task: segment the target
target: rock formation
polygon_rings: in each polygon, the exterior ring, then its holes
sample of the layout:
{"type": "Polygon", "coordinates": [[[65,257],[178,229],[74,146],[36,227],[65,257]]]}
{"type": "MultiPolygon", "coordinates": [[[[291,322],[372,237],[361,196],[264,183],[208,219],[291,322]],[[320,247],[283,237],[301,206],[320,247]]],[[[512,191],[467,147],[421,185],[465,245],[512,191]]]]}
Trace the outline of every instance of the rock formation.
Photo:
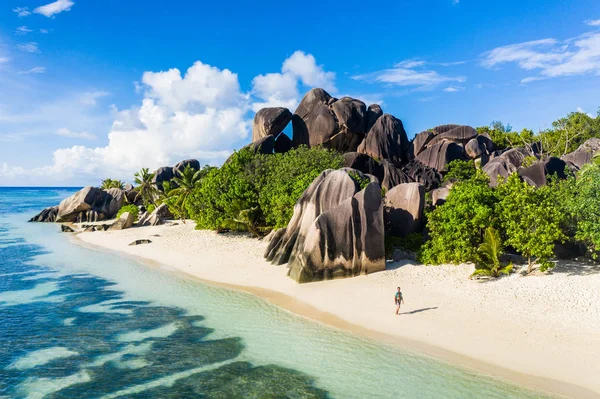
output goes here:
{"type": "Polygon", "coordinates": [[[358,147],[357,152],[366,154],[377,160],[381,160],[385,159],[397,166],[405,164],[413,159],[412,148],[408,139],[401,120],[398,119],[388,114],[383,114],[375,123],[368,133],[365,139],[358,147]]]}
{"type": "Polygon", "coordinates": [[[271,108],[263,108],[256,113],[254,118],[252,132],[252,142],[256,142],[258,140],[268,136],[276,136],[281,133],[292,119],[292,114],[287,108],[279,107],[273,107],[271,108]]]}
{"type": "Polygon", "coordinates": [[[565,161],[555,157],[551,157],[541,161],[540,161],[526,168],[520,168],[518,171],[519,176],[527,183],[536,187],[540,187],[547,184],[549,177],[553,175],[562,179],[566,177],[565,172],[566,165],[565,161]]]}
{"type": "Polygon", "coordinates": [[[151,213],[146,212],[142,215],[140,217],[137,224],[139,226],[154,226],[164,224],[168,220],[173,219],[173,215],[170,212],[166,204],[161,204],[151,213]]]}
{"type": "Polygon", "coordinates": [[[384,199],[385,207],[384,218],[386,231],[395,236],[404,236],[421,230],[423,221],[423,215],[425,204],[425,188],[422,184],[416,183],[405,183],[396,186],[386,193],[384,199]]]}
{"type": "Polygon", "coordinates": [[[523,162],[526,157],[530,156],[529,152],[523,148],[513,148],[490,160],[482,169],[490,178],[490,186],[497,186],[499,181],[498,178],[506,179],[511,174],[518,171],[517,170],[521,167],[523,162]]]}
{"type": "Polygon", "coordinates": [[[277,265],[289,263],[290,276],[300,282],[347,276],[371,272],[385,269],[383,237],[383,212],[380,187],[374,176],[365,175],[354,169],[345,168],[338,170],[325,170],[305,191],[294,207],[294,213],[288,226],[273,233],[271,240],[265,253],[267,260],[277,265]],[[367,177],[372,181],[362,192],[358,183],[351,177],[350,173],[358,174],[362,178],[367,177]]]}

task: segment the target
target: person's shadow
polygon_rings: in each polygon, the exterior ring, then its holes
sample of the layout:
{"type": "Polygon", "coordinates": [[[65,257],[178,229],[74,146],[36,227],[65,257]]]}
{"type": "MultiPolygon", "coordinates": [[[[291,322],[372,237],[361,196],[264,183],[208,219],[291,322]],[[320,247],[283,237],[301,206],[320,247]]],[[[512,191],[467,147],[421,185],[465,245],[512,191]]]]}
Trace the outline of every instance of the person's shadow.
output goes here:
{"type": "Polygon", "coordinates": [[[430,310],[433,310],[439,308],[436,306],[437,307],[433,307],[423,308],[419,309],[408,312],[403,312],[399,314],[403,315],[402,314],[408,315],[411,314],[414,314],[430,310]]]}

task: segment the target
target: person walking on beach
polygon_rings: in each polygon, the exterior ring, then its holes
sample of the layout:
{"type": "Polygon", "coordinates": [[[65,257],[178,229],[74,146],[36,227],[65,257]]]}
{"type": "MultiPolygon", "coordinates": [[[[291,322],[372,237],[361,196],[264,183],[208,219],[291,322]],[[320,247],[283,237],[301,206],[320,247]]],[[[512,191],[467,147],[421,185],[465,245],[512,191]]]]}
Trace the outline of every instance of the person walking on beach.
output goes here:
{"type": "Polygon", "coordinates": [[[397,287],[397,291],[394,298],[396,306],[397,306],[396,311],[396,315],[399,315],[399,311],[401,306],[404,302],[402,294],[401,289],[400,287],[397,287]]]}

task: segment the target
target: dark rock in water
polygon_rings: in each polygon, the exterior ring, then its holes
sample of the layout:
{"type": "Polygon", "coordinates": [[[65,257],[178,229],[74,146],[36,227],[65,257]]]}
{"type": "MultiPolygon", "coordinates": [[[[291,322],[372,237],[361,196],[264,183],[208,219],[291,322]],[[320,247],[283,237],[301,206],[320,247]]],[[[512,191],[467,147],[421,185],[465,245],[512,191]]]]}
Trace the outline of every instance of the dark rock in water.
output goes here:
{"type": "Polygon", "coordinates": [[[402,123],[400,120],[388,114],[385,114],[377,119],[373,127],[371,128],[363,142],[358,147],[357,152],[366,154],[379,161],[385,159],[398,166],[407,163],[413,159],[412,147],[408,139],[402,123]]]}
{"type": "Polygon", "coordinates": [[[395,236],[404,236],[421,230],[423,221],[423,214],[425,203],[425,188],[422,184],[416,183],[404,183],[396,186],[386,193],[384,200],[385,204],[384,221],[385,221],[386,231],[395,236]]]}
{"type": "Polygon", "coordinates": [[[186,167],[187,166],[196,171],[200,170],[200,164],[198,160],[194,159],[189,159],[178,162],[173,168],[173,176],[175,177],[179,177],[186,167]]]}
{"type": "Polygon", "coordinates": [[[438,142],[433,144],[433,139],[428,146],[415,158],[425,165],[439,171],[444,171],[449,163],[455,160],[465,159],[465,155],[463,147],[453,142],[445,141],[438,142]]]}
{"type": "Polygon", "coordinates": [[[166,167],[161,167],[154,171],[154,176],[152,180],[152,183],[154,183],[158,189],[163,190],[163,188],[162,183],[166,181],[170,181],[172,180],[174,176],[172,167],[164,166],[166,167]]]}
{"type": "Polygon", "coordinates": [[[380,182],[382,181],[384,176],[384,172],[383,168],[380,163],[376,161],[368,155],[356,152],[348,152],[343,155],[343,161],[344,167],[355,169],[363,173],[369,174],[374,176],[378,178],[380,182]]]}
{"type": "Polygon", "coordinates": [[[425,148],[425,147],[429,142],[435,135],[432,131],[423,131],[415,136],[413,140],[413,147],[415,156],[422,152],[425,148]]]}
{"type": "Polygon", "coordinates": [[[466,154],[469,158],[474,159],[479,157],[484,153],[485,149],[483,149],[481,145],[479,140],[476,138],[472,138],[465,146],[465,150],[466,154]]]}
{"type": "Polygon", "coordinates": [[[422,183],[425,187],[426,191],[430,191],[440,186],[442,179],[442,175],[436,170],[425,165],[418,160],[414,160],[409,163],[403,167],[403,171],[415,182],[422,183]]]}
{"type": "Polygon", "coordinates": [[[41,211],[41,212],[30,219],[29,222],[55,222],[57,217],[58,211],[58,206],[54,206],[52,207],[46,208],[41,211]]]}
{"type": "Polygon", "coordinates": [[[167,205],[163,203],[164,204],[159,205],[150,215],[147,211],[139,218],[137,225],[140,226],[153,226],[160,225],[165,223],[165,221],[173,219],[173,216],[169,210],[167,205]]]}
{"type": "Polygon", "coordinates": [[[61,232],[72,233],[76,232],[75,231],[71,226],[65,224],[61,224],[61,232]]]}
{"type": "Polygon", "coordinates": [[[134,241],[127,245],[131,246],[135,246],[139,245],[152,243],[152,241],[148,239],[139,239],[134,241]]]}
{"type": "Polygon", "coordinates": [[[517,172],[518,168],[522,166],[522,164],[526,157],[530,156],[529,152],[523,148],[513,148],[491,159],[482,169],[490,178],[490,186],[497,186],[499,181],[499,177],[505,180],[512,173],[517,172]]]}
{"type": "Polygon", "coordinates": [[[339,127],[337,119],[334,113],[330,108],[328,103],[332,98],[324,89],[316,88],[309,91],[303,98],[297,108],[292,118],[293,130],[293,143],[297,146],[301,145],[316,146],[328,142],[330,138],[339,132],[339,127]]]}
{"type": "Polygon", "coordinates": [[[125,194],[124,190],[114,188],[107,190],[102,190],[98,188],[89,186],[84,188],[73,195],[63,200],[59,205],[55,221],[58,222],[70,222],[95,221],[109,219],[114,217],[123,204],[125,199],[125,194]]]}
{"type": "MultiPolygon", "coordinates": [[[[455,126],[448,130],[442,132],[438,132],[435,137],[431,139],[430,143],[427,145],[431,146],[443,140],[462,144],[464,145],[472,139],[477,137],[478,134],[476,130],[470,126],[466,126],[455,126]]],[[[452,125],[445,125],[444,127],[451,126],[452,125]]],[[[434,128],[435,131],[438,128],[434,128]]]]}
{"type": "Polygon", "coordinates": [[[365,132],[371,131],[370,130],[377,120],[377,119],[383,115],[383,112],[379,104],[371,104],[367,109],[367,120],[365,130],[365,132]]]}
{"type": "Polygon", "coordinates": [[[258,140],[249,145],[255,153],[266,154],[272,154],[274,150],[275,144],[275,140],[274,136],[270,135],[258,140]]]}
{"type": "Polygon", "coordinates": [[[403,170],[396,167],[390,162],[386,160],[381,161],[381,166],[383,169],[383,176],[380,180],[382,187],[387,191],[400,184],[409,183],[413,181],[403,170]]]}
{"type": "Polygon", "coordinates": [[[276,136],[284,130],[292,118],[292,113],[287,108],[279,107],[273,107],[271,108],[263,108],[256,113],[254,118],[252,132],[252,141],[255,142],[267,136],[273,135],[276,136]]]}
{"type": "Polygon", "coordinates": [[[281,133],[276,139],[274,145],[274,152],[277,153],[285,153],[289,151],[294,148],[294,145],[291,139],[284,133],[281,133]]]}
{"type": "Polygon", "coordinates": [[[566,177],[565,171],[566,165],[565,161],[555,157],[551,157],[543,161],[538,162],[526,168],[519,169],[518,173],[527,183],[536,187],[540,187],[548,183],[548,177],[554,175],[557,177],[562,179],[566,177]]]}
{"type": "Polygon", "coordinates": [[[289,276],[300,283],[353,276],[385,270],[384,232],[381,193],[380,186],[376,183],[369,183],[365,189],[355,194],[335,207],[320,214],[307,230],[307,234],[302,246],[298,247],[289,264],[289,276]]]}

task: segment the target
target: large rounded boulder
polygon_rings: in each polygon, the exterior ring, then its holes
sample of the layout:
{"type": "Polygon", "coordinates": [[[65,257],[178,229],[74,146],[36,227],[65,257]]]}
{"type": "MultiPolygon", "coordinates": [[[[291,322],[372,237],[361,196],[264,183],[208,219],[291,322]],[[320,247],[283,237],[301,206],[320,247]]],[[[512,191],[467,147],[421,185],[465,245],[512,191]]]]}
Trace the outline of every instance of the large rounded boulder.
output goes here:
{"type": "Polygon", "coordinates": [[[383,237],[383,219],[381,195],[381,189],[374,176],[365,175],[354,169],[344,168],[339,170],[327,170],[321,173],[305,191],[294,207],[294,213],[287,227],[274,232],[265,253],[266,259],[276,265],[289,263],[289,275],[297,281],[302,282],[349,276],[385,269],[383,237]],[[371,181],[362,192],[357,179],[371,181]]]}
{"type": "Polygon", "coordinates": [[[449,163],[455,160],[465,159],[465,152],[463,147],[456,143],[449,141],[440,141],[433,144],[434,138],[426,148],[416,156],[416,159],[425,165],[439,171],[445,171],[449,163]]]}
{"type": "Polygon", "coordinates": [[[267,136],[271,135],[276,136],[284,130],[292,118],[292,113],[287,108],[279,107],[272,107],[270,108],[265,108],[261,109],[255,114],[252,131],[252,141],[254,142],[267,136]]]}
{"type": "Polygon", "coordinates": [[[409,141],[401,120],[389,114],[383,114],[375,123],[368,133],[365,139],[358,147],[357,152],[366,154],[377,160],[381,160],[386,159],[398,166],[405,164],[413,159],[412,145],[409,141]]]}
{"type": "Polygon", "coordinates": [[[519,176],[526,182],[531,185],[536,187],[540,187],[547,184],[551,175],[561,179],[566,178],[565,169],[567,165],[562,159],[554,157],[549,158],[538,162],[526,168],[520,168],[518,171],[519,176]]]}
{"type": "Polygon", "coordinates": [[[304,145],[311,147],[328,142],[333,136],[339,132],[339,125],[335,113],[329,108],[329,101],[333,99],[324,89],[316,88],[309,91],[303,98],[297,108],[292,118],[293,132],[293,142],[295,146],[304,145]]]}
{"type": "Polygon", "coordinates": [[[505,180],[508,176],[517,171],[522,165],[524,161],[531,154],[523,148],[513,148],[490,160],[482,169],[489,177],[491,186],[497,186],[500,179],[505,180]]]}
{"type": "Polygon", "coordinates": [[[384,200],[385,204],[384,220],[385,220],[386,231],[395,236],[403,236],[420,231],[423,223],[423,215],[425,204],[425,188],[422,184],[416,183],[404,183],[396,186],[386,193],[384,200]]]}
{"type": "Polygon", "coordinates": [[[109,219],[115,216],[123,204],[125,197],[125,191],[117,188],[113,188],[105,191],[95,187],[88,186],[82,189],[73,195],[63,200],[59,205],[56,214],[55,222],[63,223],[64,222],[92,222],[109,219]]]}

